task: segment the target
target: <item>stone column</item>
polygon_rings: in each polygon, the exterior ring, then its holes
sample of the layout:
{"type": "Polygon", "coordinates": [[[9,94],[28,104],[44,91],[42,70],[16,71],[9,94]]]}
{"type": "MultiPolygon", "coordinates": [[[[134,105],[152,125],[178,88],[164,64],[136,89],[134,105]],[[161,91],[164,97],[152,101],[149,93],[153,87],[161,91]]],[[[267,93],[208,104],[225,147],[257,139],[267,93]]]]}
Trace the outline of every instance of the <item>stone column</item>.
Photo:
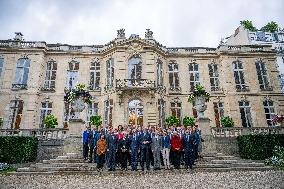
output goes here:
{"type": "Polygon", "coordinates": [[[197,120],[198,126],[201,131],[202,139],[205,141],[203,142],[202,143],[202,155],[204,156],[213,154],[217,153],[216,147],[216,143],[215,139],[212,134],[210,124],[210,119],[205,117],[206,118],[198,118],[197,120]]]}

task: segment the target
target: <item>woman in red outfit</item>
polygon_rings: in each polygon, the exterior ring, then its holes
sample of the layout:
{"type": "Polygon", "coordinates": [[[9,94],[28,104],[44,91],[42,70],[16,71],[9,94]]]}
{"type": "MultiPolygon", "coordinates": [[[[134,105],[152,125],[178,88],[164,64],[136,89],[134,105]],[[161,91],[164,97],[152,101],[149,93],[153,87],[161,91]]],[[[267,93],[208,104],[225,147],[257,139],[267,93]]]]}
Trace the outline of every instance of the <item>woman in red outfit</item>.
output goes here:
{"type": "Polygon", "coordinates": [[[171,146],[172,156],[173,154],[173,160],[174,168],[179,169],[180,167],[181,156],[182,146],[182,139],[175,130],[173,134],[173,136],[170,142],[171,146]]]}

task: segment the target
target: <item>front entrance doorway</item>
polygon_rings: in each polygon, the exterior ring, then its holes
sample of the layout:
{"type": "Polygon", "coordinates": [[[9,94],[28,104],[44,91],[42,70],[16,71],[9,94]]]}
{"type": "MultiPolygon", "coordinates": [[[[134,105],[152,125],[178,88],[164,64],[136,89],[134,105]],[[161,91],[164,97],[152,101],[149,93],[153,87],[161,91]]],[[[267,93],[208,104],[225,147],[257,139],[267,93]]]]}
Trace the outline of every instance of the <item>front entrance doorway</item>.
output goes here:
{"type": "Polygon", "coordinates": [[[141,126],[143,125],[143,116],[144,114],[143,109],[143,105],[141,100],[137,99],[132,99],[134,100],[130,100],[128,104],[128,122],[130,125],[141,126]]]}

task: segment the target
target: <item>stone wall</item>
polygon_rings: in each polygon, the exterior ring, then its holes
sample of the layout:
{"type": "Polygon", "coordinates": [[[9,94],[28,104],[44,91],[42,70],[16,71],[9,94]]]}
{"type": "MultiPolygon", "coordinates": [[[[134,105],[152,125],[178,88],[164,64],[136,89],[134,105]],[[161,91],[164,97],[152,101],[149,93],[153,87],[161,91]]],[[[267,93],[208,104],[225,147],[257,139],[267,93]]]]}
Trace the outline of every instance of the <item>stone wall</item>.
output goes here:
{"type": "Polygon", "coordinates": [[[38,147],[37,161],[38,161],[55,158],[61,155],[63,155],[64,151],[63,150],[64,144],[63,140],[54,139],[56,140],[50,139],[52,140],[39,140],[38,147]]]}
{"type": "Polygon", "coordinates": [[[240,156],[239,155],[239,151],[236,137],[227,137],[229,138],[223,137],[214,137],[216,145],[216,150],[218,153],[222,153],[226,155],[240,156]]]}

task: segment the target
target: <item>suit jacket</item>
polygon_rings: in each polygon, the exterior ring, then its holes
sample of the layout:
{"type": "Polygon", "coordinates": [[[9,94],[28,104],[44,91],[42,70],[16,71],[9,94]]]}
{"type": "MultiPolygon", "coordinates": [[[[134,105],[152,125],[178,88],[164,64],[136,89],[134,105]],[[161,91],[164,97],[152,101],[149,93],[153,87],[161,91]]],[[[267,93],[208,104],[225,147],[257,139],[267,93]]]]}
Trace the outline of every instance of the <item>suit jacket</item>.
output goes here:
{"type": "Polygon", "coordinates": [[[181,151],[182,149],[182,140],[180,136],[173,136],[170,142],[171,146],[171,150],[173,151],[181,151]],[[177,149],[178,147],[178,150],[177,149]]]}
{"type": "Polygon", "coordinates": [[[191,152],[193,150],[194,146],[194,136],[191,134],[187,135],[185,135],[182,140],[183,146],[184,151],[186,152],[190,151],[191,152]]]}
{"type": "Polygon", "coordinates": [[[129,142],[128,138],[124,139],[123,138],[119,140],[118,145],[118,150],[119,152],[123,152],[124,153],[125,152],[129,152],[129,142]]]}
{"type": "Polygon", "coordinates": [[[141,133],[139,138],[140,144],[141,149],[148,148],[150,148],[150,145],[152,141],[151,140],[151,136],[149,132],[145,132],[147,133],[141,133]],[[144,142],[147,142],[145,145],[144,142]]]}
{"type": "Polygon", "coordinates": [[[104,139],[99,139],[97,142],[97,154],[100,155],[105,155],[107,151],[107,141],[104,139]]]}
{"type": "Polygon", "coordinates": [[[152,139],[151,148],[152,150],[159,151],[162,149],[162,140],[161,136],[158,135],[156,138],[156,135],[153,135],[152,139]]]}
{"type": "Polygon", "coordinates": [[[108,150],[113,151],[111,150],[117,151],[118,147],[118,139],[116,135],[108,135],[107,140],[107,146],[108,150]]]}
{"type": "Polygon", "coordinates": [[[139,149],[140,145],[139,139],[139,135],[138,134],[134,135],[136,136],[132,135],[129,137],[130,147],[131,151],[134,151],[139,149]]]}

